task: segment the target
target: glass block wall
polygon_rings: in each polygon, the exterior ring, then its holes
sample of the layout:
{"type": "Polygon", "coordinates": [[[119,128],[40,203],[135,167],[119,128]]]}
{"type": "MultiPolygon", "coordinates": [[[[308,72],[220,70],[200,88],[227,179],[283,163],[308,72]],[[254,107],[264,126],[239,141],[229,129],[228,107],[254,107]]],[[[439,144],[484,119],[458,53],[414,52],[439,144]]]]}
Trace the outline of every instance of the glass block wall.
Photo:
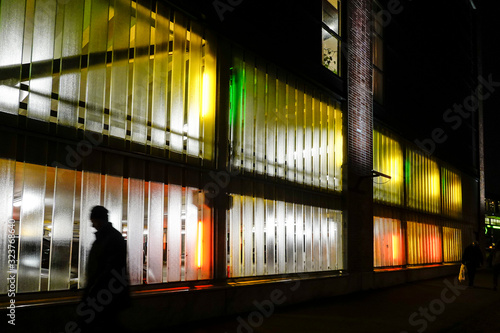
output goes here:
{"type": "Polygon", "coordinates": [[[229,277],[236,277],[322,271],[343,269],[342,236],[341,211],[316,207],[287,202],[233,194],[231,207],[228,213],[228,221],[227,228],[229,236],[228,245],[228,269],[229,277]]]}
{"type": "Polygon", "coordinates": [[[442,237],[440,227],[436,225],[414,222],[407,222],[408,253],[408,264],[421,264],[438,263],[442,262],[442,237]]]}
{"type": "Polygon", "coordinates": [[[406,258],[405,243],[406,235],[401,226],[401,221],[397,219],[378,217],[374,217],[374,267],[395,266],[406,264],[406,258]]]}
{"type": "MultiPolygon", "coordinates": [[[[16,252],[18,256],[17,277],[17,292],[29,292],[67,289],[71,286],[83,287],[85,283],[85,271],[89,250],[95,238],[89,217],[91,208],[95,205],[104,205],[109,211],[110,222],[127,240],[129,272],[132,284],[186,281],[210,278],[212,273],[212,218],[211,209],[205,205],[203,192],[199,188],[176,185],[182,178],[179,173],[163,168],[156,168],[148,171],[176,181],[172,184],[159,181],[145,181],[143,177],[127,177],[104,173],[71,170],[4,159],[0,159],[2,194],[1,216],[8,216],[15,221],[16,239],[16,252]]],[[[119,168],[133,169],[136,174],[145,176],[146,170],[144,163],[136,162],[128,164],[122,158],[114,156],[104,163],[112,163],[119,168]]],[[[0,281],[0,292],[7,292],[7,278],[0,281]]],[[[0,236],[0,245],[6,245],[7,232],[0,236]]]]}
{"type": "Polygon", "coordinates": [[[0,86],[0,111],[41,121],[98,133],[167,151],[207,160],[213,159],[216,64],[216,42],[212,34],[177,11],[170,10],[162,1],[121,0],[112,2],[97,0],[45,1],[3,1],[0,5],[0,43],[10,46],[0,48],[0,72],[3,80],[0,86]]]}
{"type": "Polygon", "coordinates": [[[232,148],[231,167],[249,174],[262,174],[287,180],[294,183],[340,191],[342,184],[341,169],[343,158],[342,114],[336,101],[282,70],[255,57],[236,50],[234,55],[230,87],[230,124],[232,148]]]}

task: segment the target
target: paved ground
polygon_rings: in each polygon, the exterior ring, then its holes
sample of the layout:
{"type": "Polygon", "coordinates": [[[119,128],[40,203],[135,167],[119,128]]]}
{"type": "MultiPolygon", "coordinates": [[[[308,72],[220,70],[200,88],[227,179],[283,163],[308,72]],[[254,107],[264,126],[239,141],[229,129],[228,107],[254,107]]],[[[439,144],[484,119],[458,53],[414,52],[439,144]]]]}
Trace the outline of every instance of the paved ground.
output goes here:
{"type": "Polygon", "coordinates": [[[195,323],[186,327],[169,329],[168,332],[199,333],[321,333],[387,332],[406,333],[416,332],[479,333],[500,333],[500,291],[492,291],[492,277],[489,271],[483,270],[478,272],[474,289],[460,286],[454,276],[366,292],[331,298],[273,310],[266,308],[237,316],[221,318],[195,323]]]}

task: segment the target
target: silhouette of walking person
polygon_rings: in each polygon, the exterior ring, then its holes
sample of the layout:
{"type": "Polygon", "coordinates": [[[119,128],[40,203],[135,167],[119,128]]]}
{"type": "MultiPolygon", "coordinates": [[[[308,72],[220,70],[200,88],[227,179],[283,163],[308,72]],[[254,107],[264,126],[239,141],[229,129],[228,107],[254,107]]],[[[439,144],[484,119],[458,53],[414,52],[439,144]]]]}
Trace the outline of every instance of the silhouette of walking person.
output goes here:
{"type": "Polygon", "coordinates": [[[81,303],[77,306],[77,313],[80,317],[80,325],[83,332],[106,332],[123,331],[119,326],[118,315],[129,303],[129,281],[127,268],[126,243],[120,232],[116,230],[108,220],[108,210],[102,206],[94,206],[91,211],[90,217],[93,227],[97,230],[95,234],[96,238],[89,253],[86,274],[87,282],[81,303]]]}
{"type": "Polygon", "coordinates": [[[483,256],[478,242],[474,241],[473,243],[465,248],[462,258],[462,263],[466,265],[467,269],[467,276],[469,281],[468,282],[469,287],[473,287],[475,277],[476,269],[483,264],[483,256]]]}

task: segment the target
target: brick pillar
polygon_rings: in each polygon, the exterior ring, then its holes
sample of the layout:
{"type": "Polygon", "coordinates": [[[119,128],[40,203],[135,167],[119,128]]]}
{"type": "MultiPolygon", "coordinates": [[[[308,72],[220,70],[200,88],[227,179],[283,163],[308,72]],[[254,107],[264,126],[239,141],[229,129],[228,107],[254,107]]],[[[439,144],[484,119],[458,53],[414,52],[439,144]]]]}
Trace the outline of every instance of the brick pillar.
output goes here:
{"type": "Polygon", "coordinates": [[[373,116],[371,42],[371,0],[350,0],[348,4],[348,50],[347,59],[348,63],[347,78],[348,91],[347,112],[347,182],[346,209],[347,231],[347,270],[352,273],[361,273],[363,289],[370,286],[371,276],[369,272],[373,271],[373,180],[371,171],[373,167],[373,116]]]}

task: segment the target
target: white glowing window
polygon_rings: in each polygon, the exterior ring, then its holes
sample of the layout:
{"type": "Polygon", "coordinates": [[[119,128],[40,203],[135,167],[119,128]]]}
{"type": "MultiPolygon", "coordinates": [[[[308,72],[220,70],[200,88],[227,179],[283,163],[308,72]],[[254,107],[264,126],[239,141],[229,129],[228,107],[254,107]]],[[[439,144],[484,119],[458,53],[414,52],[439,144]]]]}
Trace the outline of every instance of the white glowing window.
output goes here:
{"type": "MultiPolygon", "coordinates": [[[[104,205],[109,211],[109,219],[115,229],[121,231],[127,242],[130,279],[132,284],[155,283],[209,279],[212,275],[212,220],[211,209],[206,206],[203,192],[197,188],[140,179],[145,173],[144,164],[136,161],[126,166],[135,177],[127,178],[85,171],[79,171],[0,159],[0,193],[5,200],[0,203],[1,212],[13,221],[16,243],[18,292],[30,292],[68,289],[72,286],[84,287],[88,254],[95,237],[89,218],[91,208],[95,205],[104,205]]],[[[8,237],[7,230],[2,226],[4,234],[0,235],[0,244],[6,245],[2,250],[6,259],[8,237]]],[[[7,277],[0,282],[0,293],[7,293],[7,277]]],[[[123,159],[115,156],[112,161],[119,167],[125,168],[123,159]]],[[[163,169],[159,168],[154,175],[159,176],[163,169]]]]}
{"type": "Polygon", "coordinates": [[[228,230],[229,243],[227,264],[230,277],[252,276],[319,271],[338,270],[343,269],[341,212],[336,210],[247,196],[231,195],[232,205],[229,211],[228,230]]]}

